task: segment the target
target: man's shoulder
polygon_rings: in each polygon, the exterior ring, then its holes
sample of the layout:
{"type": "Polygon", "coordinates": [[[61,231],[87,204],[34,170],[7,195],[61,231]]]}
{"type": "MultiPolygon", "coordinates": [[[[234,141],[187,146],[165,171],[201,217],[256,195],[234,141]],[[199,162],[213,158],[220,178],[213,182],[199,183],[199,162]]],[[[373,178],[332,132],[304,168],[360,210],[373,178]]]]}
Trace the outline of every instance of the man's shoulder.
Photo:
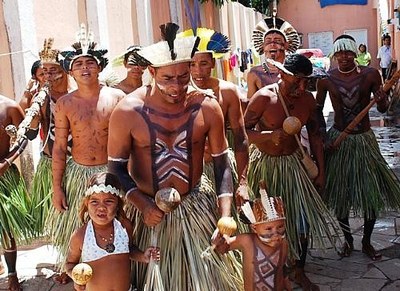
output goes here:
{"type": "Polygon", "coordinates": [[[255,73],[263,70],[262,65],[257,65],[253,67],[252,67],[249,72],[250,73],[255,73]]]}

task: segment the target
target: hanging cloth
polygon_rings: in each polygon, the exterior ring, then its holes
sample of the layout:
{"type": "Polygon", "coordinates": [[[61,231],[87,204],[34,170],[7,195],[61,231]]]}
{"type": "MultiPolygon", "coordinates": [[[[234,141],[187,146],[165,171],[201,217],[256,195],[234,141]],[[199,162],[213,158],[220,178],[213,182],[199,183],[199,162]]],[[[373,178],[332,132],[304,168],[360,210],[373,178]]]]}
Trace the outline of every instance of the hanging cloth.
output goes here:
{"type": "Polygon", "coordinates": [[[194,0],[193,3],[193,15],[190,7],[189,2],[188,0],[184,0],[185,10],[191,24],[192,30],[193,30],[193,34],[196,35],[197,33],[197,29],[199,26],[201,21],[200,20],[200,5],[198,0],[194,0]]]}

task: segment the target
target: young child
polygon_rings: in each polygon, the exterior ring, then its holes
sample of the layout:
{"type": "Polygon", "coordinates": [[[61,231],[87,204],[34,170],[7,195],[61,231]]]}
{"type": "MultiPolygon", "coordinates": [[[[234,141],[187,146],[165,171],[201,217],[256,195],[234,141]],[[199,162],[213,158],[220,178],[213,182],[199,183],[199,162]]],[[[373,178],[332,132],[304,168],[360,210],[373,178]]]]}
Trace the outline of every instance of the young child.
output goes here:
{"type": "Polygon", "coordinates": [[[244,291],[267,290],[292,290],[291,284],[284,271],[288,253],[288,244],[285,238],[285,220],[283,204],[281,197],[268,197],[265,190],[260,190],[261,198],[255,200],[252,207],[248,201],[242,207],[243,213],[250,222],[253,233],[246,233],[240,234],[235,237],[225,237],[229,246],[229,250],[239,249],[243,255],[243,265],[244,291]]]}
{"type": "Polygon", "coordinates": [[[72,234],[68,254],[66,260],[66,268],[67,274],[71,277],[72,270],[80,261],[89,264],[93,271],[93,276],[85,286],[74,284],[75,290],[94,290],[98,291],[105,290],[126,291],[130,289],[130,260],[147,263],[152,259],[159,261],[159,249],[155,247],[149,247],[143,252],[133,245],[131,236],[133,231],[131,223],[126,217],[123,208],[123,201],[120,195],[120,185],[117,177],[110,173],[102,173],[95,174],[90,178],[88,188],[82,202],[79,214],[81,220],[84,224],[72,234]]]}

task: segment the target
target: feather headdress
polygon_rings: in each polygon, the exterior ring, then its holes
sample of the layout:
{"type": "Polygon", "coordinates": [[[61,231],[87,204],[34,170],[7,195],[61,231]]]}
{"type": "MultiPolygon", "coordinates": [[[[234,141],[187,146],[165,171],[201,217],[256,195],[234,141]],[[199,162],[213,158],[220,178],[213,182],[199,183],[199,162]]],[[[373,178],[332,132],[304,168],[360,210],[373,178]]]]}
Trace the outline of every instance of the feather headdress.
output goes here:
{"type": "Polygon", "coordinates": [[[195,35],[192,29],[185,30],[185,31],[178,34],[178,37],[196,36],[200,38],[200,42],[198,48],[198,53],[204,52],[208,52],[212,53],[214,58],[218,58],[222,57],[225,53],[229,52],[231,44],[230,39],[225,35],[219,32],[217,32],[211,29],[205,28],[197,28],[195,35]]]}
{"type": "Polygon", "coordinates": [[[47,38],[49,39],[44,39],[43,49],[39,52],[39,57],[42,63],[51,63],[58,64],[57,57],[59,53],[59,50],[53,49],[52,48],[52,47],[54,40],[53,38],[47,38]]]}
{"type": "Polygon", "coordinates": [[[123,65],[125,61],[126,63],[133,65],[137,65],[137,61],[135,57],[133,57],[133,52],[139,51],[141,48],[141,46],[135,45],[131,45],[122,53],[114,58],[113,59],[111,62],[112,66],[115,67],[123,65]]]}
{"type": "Polygon", "coordinates": [[[199,42],[199,38],[197,37],[176,38],[179,27],[176,23],[167,23],[160,26],[162,36],[163,40],[155,44],[143,48],[139,51],[133,53],[138,63],[142,66],[150,65],[154,67],[158,67],[185,62],[189,62],[197,49],[199,42]]]}
{"type": "Polygon", "coordinates": [[[283,35],[288,44],[287,52],[294,53],[300,45],[300,38],[297,32],[291,24],[283,19],[278,17],[273,16],[265,18],[258,23],[253,31],[252,38],[253,44],[258,53],[261,55],[264,53],[264,40],[266,35],[272,32],[277,32],[283,35]]]}
{"type": "Polygon", "coordinates": [[[244,203],[241,209],[243,213],[251,224],[256,224],[269,222],[278,220],[285,219],[285,216],[283,202],[281,197],[269,197],[265,189],[260,189],[259,193],[261,197],[254,200],[251,207],[249,202],[244,203]]]}
{"type": "Polygon", "coordinates": [[[94,58],[103,70],[108,63],[108,59],[104,56],[108,51],[104,49],[95,50],[97,44],[93,41],[94,37],[93,32],[89,30],[87,30],[85,24],[81,24],[80,29],[77,34],[77,41],[67,50],[60,52],[59,57],[58,55],[60,65],[68,72],[70,71],[73,63],[77,58],[85,56],[94,58]]]}

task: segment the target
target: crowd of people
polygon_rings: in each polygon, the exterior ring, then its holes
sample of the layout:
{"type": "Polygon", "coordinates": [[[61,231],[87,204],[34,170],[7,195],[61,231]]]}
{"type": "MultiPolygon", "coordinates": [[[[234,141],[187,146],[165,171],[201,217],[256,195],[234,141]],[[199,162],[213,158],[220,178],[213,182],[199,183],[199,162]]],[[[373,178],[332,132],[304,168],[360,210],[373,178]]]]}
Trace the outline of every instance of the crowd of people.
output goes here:
{"type": "MultiPolygon", "coordinates": [[[[338,66],[329,70],[326,78],[318,79],[316,97],[306,89],[313,74],[313,65],[307,57],[295,53],[300,43],[299,35],[290,23],[274,15],[263,19],[253,31],[253,42],[257,52],[266,59],[260,66],[253,67],[248,74],[248,93],[244,97],[235,85],[212,75],[216,59],[231,50],[228,37],[210,29],[200,28],[179,33],[179,25],[168,23],[160,25],[162,40],[146,47],[130,46],[122,57],[128,75],[120,83],[108,86],[99,79],[99,74],[107,65],[106,50],[97,49],[92,39],[82,39],[63,52],[52,48],[53,40],[47,39],[38,61],[32,65],[32,77],[19,103],[0,95],[0,206],[2,227],[0,235],[7,267],[9,290],[22,290],[16,271],[17,243],[45,235],[59,250],[59,273],[56,280],[63,285],[73,277],[73,268],[83,261],[91,267],[93,275],[87,283],[74,282],[75,290],[247,290],[292,290],[291,280],[306,290],[319,290],[318,286],[310,281],[304,270],[309,242],[320,248],[334,247],[341,228],[344,235],[343,245],[338,251],[339,256],[350,256],[354,246],[349,223],[349,210],[365,218],[361,251],[374,261],[382,256],[371,244],[371,236],[379,210],[400,208],[400,184],[380,153],[365,107],[370,103],[371,93],[380,113],[388,108],[387,88],[383,85],[385,78],[383,49],[381,55],[382,74],[370,66],[365,44],[358,47],[352,36],[341,35],[334,41],[332,55],[338,66]],[[40,135],[41,157],[31,185],[28,189],[14,164],[26,143],[40,135]],[[46,95],[22,136],[5,130],[8,125],[20,126],[39,95],[46,95]],[[334,111],[334,124],[328,131],[322,112],[328,92],[334,111]],[[300,130],[304,126],[308,132],[310,153],[305,149],[300,139],[300,130]],[[179,193],[180,200],[171,194],[160,202],[159,194],[172,188],[179,193]],[[141,79],[146,70],[153,80],[147,84],[141,79]],[[235,236],[225,229],[236,230],[237,223],[239,233],[235,236]],[[228,224],[224,218],[232,218],[235,225],[228,224]]],[[[83,35],[90,35],[82,25],[83,35]]]]}

